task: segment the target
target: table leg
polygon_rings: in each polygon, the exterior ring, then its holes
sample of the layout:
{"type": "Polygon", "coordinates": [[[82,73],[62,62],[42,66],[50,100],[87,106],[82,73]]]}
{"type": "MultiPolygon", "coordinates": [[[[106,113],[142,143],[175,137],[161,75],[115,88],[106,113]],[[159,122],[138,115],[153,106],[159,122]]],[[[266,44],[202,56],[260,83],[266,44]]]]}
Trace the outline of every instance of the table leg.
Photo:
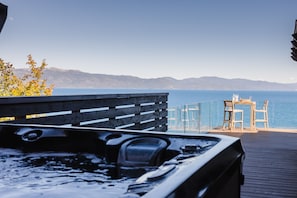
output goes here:
{"type": "Polygon", "coordinates": [[[254,102],[251,106],[250,115],[250,123],[251,129],[255,129],[256,128],[255,123],[255,115],[256,117],[255,112],[256,105],[254,102]]]}

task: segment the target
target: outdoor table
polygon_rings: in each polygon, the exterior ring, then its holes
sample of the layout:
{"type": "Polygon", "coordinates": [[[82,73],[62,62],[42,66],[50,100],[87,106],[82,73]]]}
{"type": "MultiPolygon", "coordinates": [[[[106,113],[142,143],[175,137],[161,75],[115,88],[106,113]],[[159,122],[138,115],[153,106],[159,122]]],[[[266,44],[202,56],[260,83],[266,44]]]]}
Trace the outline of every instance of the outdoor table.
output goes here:
{"type": "Polygon", "coordinates": [[[239,105],[249,105],[250,107],[250,128],[251,130],[255,129],[255,116],[256,102],[249,99],[241,99],[237,101],[233,101],[234,105],[234,106],[239,105]]]}

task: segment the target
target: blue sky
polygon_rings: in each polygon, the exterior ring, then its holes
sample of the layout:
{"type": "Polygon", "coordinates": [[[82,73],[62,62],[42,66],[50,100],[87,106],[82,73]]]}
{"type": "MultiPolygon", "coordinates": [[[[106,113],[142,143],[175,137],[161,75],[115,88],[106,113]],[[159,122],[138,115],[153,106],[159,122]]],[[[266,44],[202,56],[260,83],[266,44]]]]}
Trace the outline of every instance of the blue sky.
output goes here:
{"type": "Polygon", "coordinates": [[[274,82],[290,83],[297,82],[297,63],[290,58],[292,34],[297,16],[297,0],[291,0],[180,0],[38,0],[0,0],[4,4],[8,5],[8,18],[0,36],[0,58],[12,63],[15,68],[26,68],[27,55],[31,54],[39,64],[44,58],[50,67],[55,67],[63,69],[73,69],[91,73],[95,73],[119,75],[131,75],[145,78],[172,77],[178,79],[207,76],[216,76],[226,78],[241,78],[274,82]]]}

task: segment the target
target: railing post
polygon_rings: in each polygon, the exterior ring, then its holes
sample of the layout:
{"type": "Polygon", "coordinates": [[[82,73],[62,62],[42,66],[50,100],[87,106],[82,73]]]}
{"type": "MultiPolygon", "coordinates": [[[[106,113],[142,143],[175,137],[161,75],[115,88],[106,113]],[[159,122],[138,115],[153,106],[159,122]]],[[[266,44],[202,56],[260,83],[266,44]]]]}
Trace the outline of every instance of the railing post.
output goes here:
{"type": "Polygon", "coordinates": [[[26,120],[26,118],[27,120],[26,115],[21,115],[23,116],[15,116],[14,119],[17,120],[26,120]]]}
{"type": "Polygon", "coordinates": [[[134,125],[136,126],[134,127],[138,130],[140,130],[140,119],[141,111],[140,113],[141,105],[139,103],[135,103],[135,107],[137,107],[137,110],[135,114],[136,120],[137,120],[134,125]]]}
{"type": "Polygon", "coordinates": [[[78,109],[74,110],[72,110],[73,120],[71,121],[74,121],[70,124],[73,126],[80,126],[80,118],[81,114],[80,116],[80,110],[78,109]]]}
{"type": "MultiPolygon", "coordinates": [[[[116,128],[116,123],[115,125],[116,121],[115,123],[116,119],[116,118],[114,115],[113,117],[109,117],[109,126],[110,124],[109,128],[116,128]]],[[[108,109],[109,107],[109,111],[111,111],[115,112],[116,108],[116,106],[109,106],[108,109]]]]}

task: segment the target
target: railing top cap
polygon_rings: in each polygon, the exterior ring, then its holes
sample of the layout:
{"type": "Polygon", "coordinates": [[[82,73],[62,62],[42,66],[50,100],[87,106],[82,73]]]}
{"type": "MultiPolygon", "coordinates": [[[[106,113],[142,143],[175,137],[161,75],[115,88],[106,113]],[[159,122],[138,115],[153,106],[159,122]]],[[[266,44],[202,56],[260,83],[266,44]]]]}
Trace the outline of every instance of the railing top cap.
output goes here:
{"type": "Polygon", "coordinates": [[[160,96],[168,96],[169,93],[132,93],[130,94],[104,94],[84,95],[67,95],[47,96],[30,96],[10,97],[0,97],[0,104],[11,104],[15,103],[40,102],[52,102],[81,100],[87,100],[102,99],[123,98],[139,97],[160,96]]]}

